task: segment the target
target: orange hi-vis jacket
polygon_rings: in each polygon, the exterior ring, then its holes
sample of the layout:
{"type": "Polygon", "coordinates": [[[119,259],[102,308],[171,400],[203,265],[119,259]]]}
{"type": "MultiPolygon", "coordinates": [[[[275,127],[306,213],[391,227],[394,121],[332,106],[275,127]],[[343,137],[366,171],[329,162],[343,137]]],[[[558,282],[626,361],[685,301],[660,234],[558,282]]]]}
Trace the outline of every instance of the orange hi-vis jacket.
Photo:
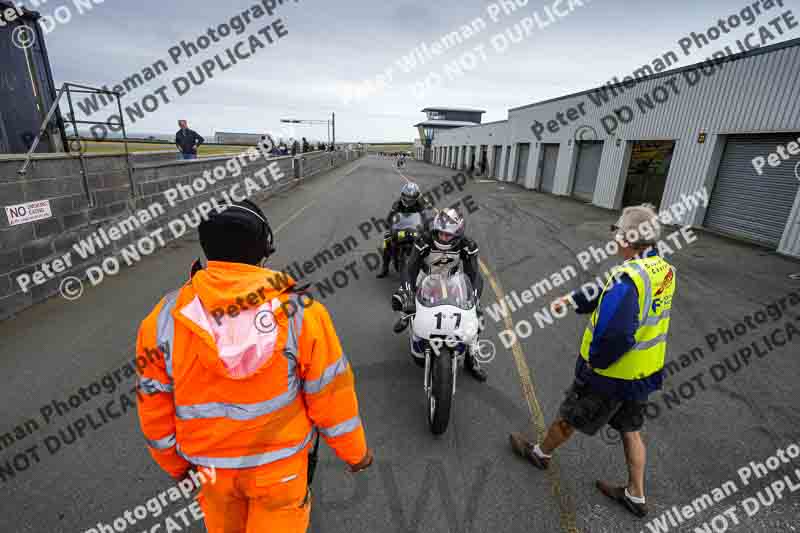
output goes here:
{"type": "Polygon", "coordinates": [[[244,264],[209,261],[207,268],[196,273],[183,287],[166,295],[141,324],[137,341],[137,356],[144,357],[148,364],[139,366],[138,407],[141,427],[153,459],[174,478],[180,478],[192,465],[229,469],[267,467],[276,478],[296,476],[306,471],[307,451],[317,429],[342,461],[355,465],[364,458],[367,449],[354,386],[354,377],[325,306],[294,290],[293,278],[270,270],[244,264]]]}

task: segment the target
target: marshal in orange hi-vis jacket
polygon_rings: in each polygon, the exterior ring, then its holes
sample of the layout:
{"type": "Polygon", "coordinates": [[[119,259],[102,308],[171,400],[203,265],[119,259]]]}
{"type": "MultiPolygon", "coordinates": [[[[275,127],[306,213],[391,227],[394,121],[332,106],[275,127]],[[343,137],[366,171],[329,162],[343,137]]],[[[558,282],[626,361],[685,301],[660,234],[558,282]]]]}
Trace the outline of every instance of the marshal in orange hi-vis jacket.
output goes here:
{"type": "Polygon", "coordinates": [[[140,370],[138,405],[141,427],[153,459],[174,478],[181,479],[191,467],[216,467],[217,482],[204,485],[199,496],[208,532],[306,532],[309,523],[310,503],[307,486],[308,452],[317,430],[340,458],[351,466],[359,464],[368,456],[364,431],[359,413],[352,371],[325,306],[294,290],[294,281],[288,276],[248,264],[210,261],[206,269],[200,270],[181,288],[166,295],[141,324],[137,341],[137,355],[151,354],[155,346],[163,356],[140,370]],[[248,304],[247,294],[263,295],[254,305],[248,304]],[[232,311],[219,320],[219,308],[232,311]]]}

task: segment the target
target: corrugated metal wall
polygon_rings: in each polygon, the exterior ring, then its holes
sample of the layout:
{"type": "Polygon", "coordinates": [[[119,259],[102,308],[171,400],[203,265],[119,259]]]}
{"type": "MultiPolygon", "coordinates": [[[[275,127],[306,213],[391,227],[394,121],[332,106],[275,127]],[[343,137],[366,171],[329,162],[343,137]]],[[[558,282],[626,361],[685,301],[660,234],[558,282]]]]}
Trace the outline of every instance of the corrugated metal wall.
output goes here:
{"type": "Polygon", "coordinates": [[[706,217],[704,222],[706,226],[724,233],[740,236],[775,247],[779,245],[800,186],[800,180],[795,176],[794,165],[788,161],[776,167],[766,166],[760,176],[755,173],[751,162],[755,158],[773,152],[776,146],[797,142],[799,133],[777,134],[729,136],[727,142],[706,217]]]}
{"type": "Polygon", "coordinates": [[[559,144],[540,144],[540,146],[544,151],[542,156],[541,175],[541,181],[539,189],[543,192],[552,193],[553,191],[555,173],[558,159],[559,149],[559,144]]]}
{"type": "Polygon", "coordinates": [[[577,159],[576,163],[574,185],[571,192],[573,197],[589,202],[593,202],[594,194],[597,187],[597,182],[599,174],[599,167],[605,147],[605,143],[600,141],[581,141],[577,143],[577,159]]]}
{"type": "Polygon", "coordinates": [[[514,180],[517,183],[525,185],[526,179],[528,172],[530,152],[530,143],[521,143],[517,145],[517,159],[515,167],[514,180]]]}
{"type": "MultiPolygon", "coordinates": [[[[450,145],[470,142],[509,145],[530,141],[536,159],[542,143],[561,143],[554,187],[555,194],[569,194],[574,176],[576,131],[585,126],[593,128],[597,139],[605,141],[593,203],[606,208],[620,208],[622,198],[624,169],[629,140],[675,139],[676,144],[662,203],[664,207],[681,200],[681,194],[690,194],[704,187],[711,193],[721,152],[727,134],[796,131],[800,128],[800,39],[787,44],[777,45],[765,53],[758,53],[704,68],[705,74],[695,71],[680,71],[647,80],[630,89],[622,87],[616,90],[622,93],[599,106],[584,94],[510,110],[509,121],[447,131],[437,139],[437,144],[450,145]],[[545,130],[538,140],[531,128],[536,121],[546,125],[555,115],[583,104],[585,115],[553,134],[545,130]],[[628,106],[635,114],[627,124],[621,124],[609,135],[601,121],[623,106],[628,106]],[[643,104],[649,96],[654,105],[652,109],[643,104]],[[707,135],[704,143],[697,142],[701,132],[707,135]],[[663,103],[655,102],[657,95],[663,103]]],[[[800,256],[800,198],[795,202],[779,252],[800,256]]],[[[701,224],[705,215],[705,209],[698,209],[684,216],[683,223],[701,224]]],[[[538,172],[537,165],[529,165],[529,172],[538,172]]]]}

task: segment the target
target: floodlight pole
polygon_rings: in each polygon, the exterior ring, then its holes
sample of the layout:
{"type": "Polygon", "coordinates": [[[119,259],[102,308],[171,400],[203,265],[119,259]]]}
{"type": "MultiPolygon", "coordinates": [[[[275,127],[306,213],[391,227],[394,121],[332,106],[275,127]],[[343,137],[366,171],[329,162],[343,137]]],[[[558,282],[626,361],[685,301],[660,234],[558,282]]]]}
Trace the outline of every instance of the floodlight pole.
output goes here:
{"type": "Polygon", "coordinates": [[[323,124],[323,123],[327,125],[327,132],[329,144],[335,145],[335,113],[332,113],[330,120],[322,120],[310,119],[306,120],[296,119],[281,119],[280,122],[283,123],[306,124],[323,124]]]}

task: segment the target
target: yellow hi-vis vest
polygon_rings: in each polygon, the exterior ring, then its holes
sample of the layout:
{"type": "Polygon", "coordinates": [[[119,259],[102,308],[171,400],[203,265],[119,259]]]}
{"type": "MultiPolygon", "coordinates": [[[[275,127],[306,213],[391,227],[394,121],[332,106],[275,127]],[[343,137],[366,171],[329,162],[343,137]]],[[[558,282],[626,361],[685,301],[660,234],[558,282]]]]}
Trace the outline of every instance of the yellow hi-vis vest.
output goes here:
{"type": "Polygon", "coordinates": [[[594,373],[611,378],[630,380],[643,379],[663,369],[666,352],[666,342],[675,287],[675,272],[673,267],[658,255],[641,259],[630,260],[615,269],[603,290],[596,308],[584,333],[581,349],[581,355],[588,363],[589,359],[589,352],[604,294],[622,274],[626,274],[635,284],[638,293],[639,315],[639,327],[635,334],[635,345],[619,359],[606,369],[593,368],[594,373]]]}

